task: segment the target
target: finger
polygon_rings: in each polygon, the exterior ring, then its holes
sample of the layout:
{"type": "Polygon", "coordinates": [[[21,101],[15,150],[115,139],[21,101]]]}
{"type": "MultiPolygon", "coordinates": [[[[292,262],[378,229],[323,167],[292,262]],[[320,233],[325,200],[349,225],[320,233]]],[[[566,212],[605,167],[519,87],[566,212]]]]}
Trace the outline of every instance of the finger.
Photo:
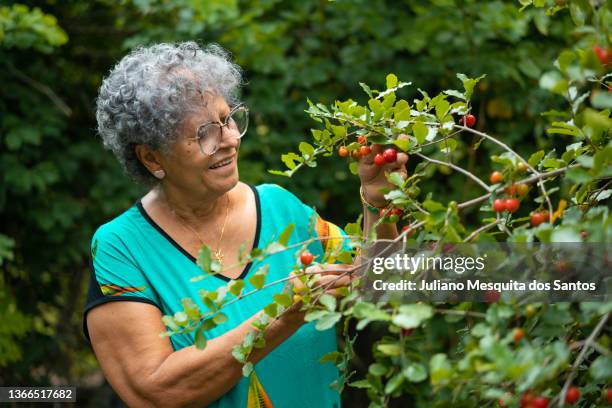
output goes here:
{"type": "Polygon", "coordinates": [[[353,264],[322,264],[321,267],[320,273],[322,276],[325,275],[337,275],[347,271],[353,268],[353,264]]]}
{"type": "Polygon", "coordinates": [[[340,276],[342,277],[334,276],[323,276],[317,283],[317,287],[322,287],[328,289],[343,287],[349,285],[351,281],[351,276],[340,276]]]}

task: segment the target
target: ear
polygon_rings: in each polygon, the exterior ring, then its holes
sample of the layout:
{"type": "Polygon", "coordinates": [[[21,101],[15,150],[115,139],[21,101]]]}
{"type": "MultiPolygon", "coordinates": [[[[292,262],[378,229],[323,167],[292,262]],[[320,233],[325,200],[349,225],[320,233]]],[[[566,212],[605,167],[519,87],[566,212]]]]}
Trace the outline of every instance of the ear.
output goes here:
{"type": "Polygon", "coordinates": [[[137,157],[140,161],[147,169],[150,173],[161,170],[165,170],[161,164],[161,155],[159,151],[153,149],[149,146],[145,145],[135,145],[135,152],[137,157]]]}

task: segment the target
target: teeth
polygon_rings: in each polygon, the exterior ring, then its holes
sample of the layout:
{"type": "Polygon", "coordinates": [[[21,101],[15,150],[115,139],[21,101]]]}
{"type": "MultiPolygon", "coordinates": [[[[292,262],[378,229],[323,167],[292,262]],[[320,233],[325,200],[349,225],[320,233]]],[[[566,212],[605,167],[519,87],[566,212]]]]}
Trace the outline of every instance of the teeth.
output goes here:
{"type": "Polygon", "coordinates": [[[220,167],[228,164],[231,163],[232,159],[227,159],[229,160],[225,160],[210,167],[212,169],[220,167]]]}

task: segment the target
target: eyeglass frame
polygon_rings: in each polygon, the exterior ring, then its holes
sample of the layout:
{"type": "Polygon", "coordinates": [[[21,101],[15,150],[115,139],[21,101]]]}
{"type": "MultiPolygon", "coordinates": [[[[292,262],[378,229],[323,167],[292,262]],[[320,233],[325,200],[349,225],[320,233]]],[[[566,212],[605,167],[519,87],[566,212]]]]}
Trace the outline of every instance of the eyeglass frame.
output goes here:
{"type": "Polygon", "coordinates": [[[196,129],[194,139],[198,145],[202,154],[209,156],[214,155],[218,149],[221,140],[223,136],[223,127],[227,126],[229,125],[229,121],[234,113],[242,107],[246,112],[247,120],[247,124],[243,133],[241,133],[236,139],[241,139],[245,135],[248,128],[249,116],[249,110],[247,106],[243,103],[239,103],[231,109],[229,113],[226,117],[224,121],[221,125],[218,122],[212,121],[200,124],[196,129]],[[217,143],[213,152],[209,154],[204,152],[202,147],[200,143],[201,136],[199,136],[199,130],[204,127],[210,125],[214,125],[218,126],[221,132],[221,137],[217,143]]]}

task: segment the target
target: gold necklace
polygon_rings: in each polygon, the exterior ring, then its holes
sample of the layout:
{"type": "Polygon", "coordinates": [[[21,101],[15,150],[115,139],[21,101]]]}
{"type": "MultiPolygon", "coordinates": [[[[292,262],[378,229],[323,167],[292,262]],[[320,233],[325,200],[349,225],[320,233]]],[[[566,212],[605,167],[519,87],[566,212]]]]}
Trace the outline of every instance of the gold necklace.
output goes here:
{"type": "MultiPolygon", "coordinates": [[[[228,218],[230,207],[229,195],[227,195],[227,201],[225,218],[221,229],[218,241],[216,247],[217,248],[214,252],[214,256],[221,266],[223,262],[224,255],[220,248],[228,218]]],[[[199,233],[194,228],[189,225],[183,217],[176,213],[173,207],[169,206],[172,213],[177,219],[181,224],[184,227],[192,232],[198,239],[201,245],[204,246],[205,244],[199,233]]]]}

